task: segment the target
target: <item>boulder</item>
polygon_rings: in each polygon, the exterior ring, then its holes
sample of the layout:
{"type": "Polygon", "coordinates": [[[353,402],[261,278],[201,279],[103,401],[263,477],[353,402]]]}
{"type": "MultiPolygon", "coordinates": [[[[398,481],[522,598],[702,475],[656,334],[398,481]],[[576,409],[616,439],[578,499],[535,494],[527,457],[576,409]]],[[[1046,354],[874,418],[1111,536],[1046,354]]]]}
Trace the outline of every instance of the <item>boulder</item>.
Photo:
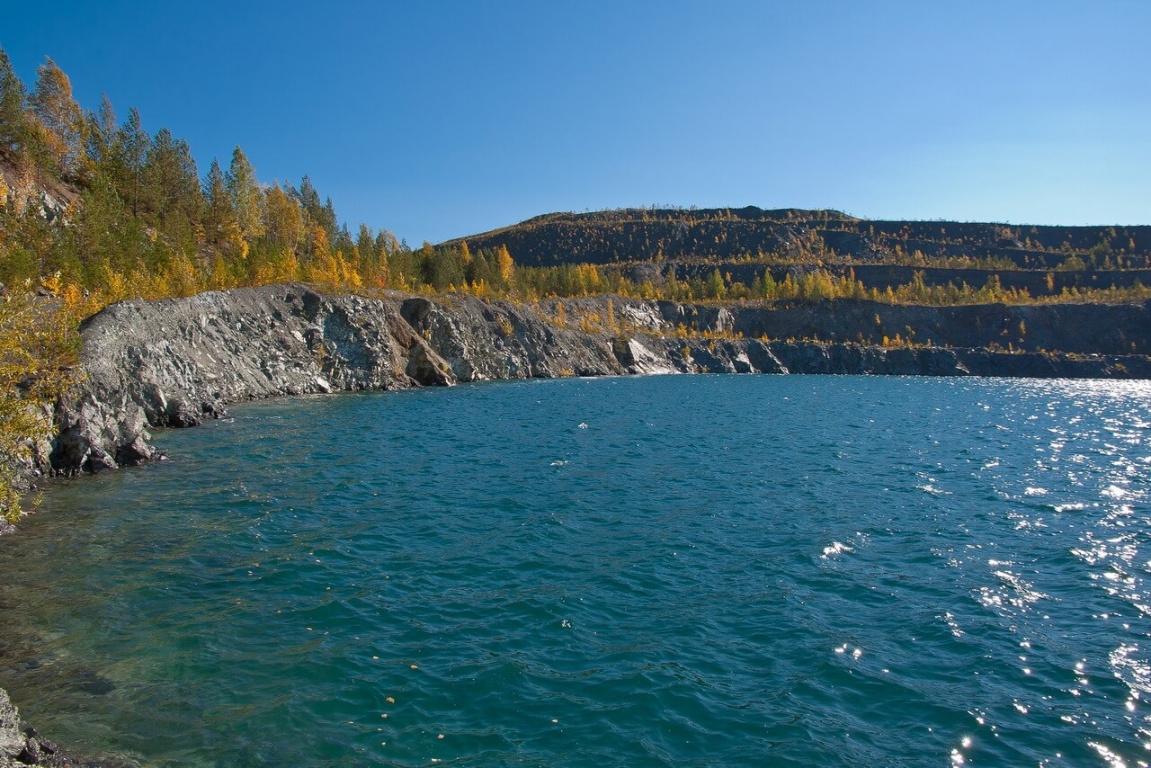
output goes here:
{"type": "Polygon", "coordinates": [[[12,703],[6,691],[0,688],[0,766],[5,765],[2,761],[6,759],[14,761],[24,749],[26,744],[26,738],[21,730],[18,710],[12,703]]]}

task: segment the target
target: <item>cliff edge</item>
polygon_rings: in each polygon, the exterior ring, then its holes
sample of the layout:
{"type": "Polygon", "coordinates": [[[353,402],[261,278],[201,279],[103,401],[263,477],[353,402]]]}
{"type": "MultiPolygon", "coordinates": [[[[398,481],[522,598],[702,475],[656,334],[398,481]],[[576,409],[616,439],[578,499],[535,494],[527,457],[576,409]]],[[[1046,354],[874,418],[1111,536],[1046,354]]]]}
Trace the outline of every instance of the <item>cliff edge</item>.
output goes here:
{"type": "MultiPolygon", "coordinates": [[[[82,381],[71,397],[57,405],[57,438],[41,451],[41,471],[68,474],[135,464],[156,458],[147,430],[157,427],[187,427],[225,414],[227,404],[268,397],[359,390],[389,390],[495,379],[666,373],[781,373],[1151,378],[1151,363],[1142,355],[1076,355],[935,346],[887,347],[859,343],[767,340],[768,335],[809,332],[843,338],[878,315],[871,306],[841,306],[822,313],[751,305],[691,305],[606,297],[519,304],[459,294],[433,298],[396,293],[380,299],[324,295],[302,284],[203,293],[186,299],[118,302],[83,323],[82,381]]],[[[948,316],[945,310],[921,306],[916,326],[933,329],[942,342],[970,336],[966,315],[948,316]]],[[[1015,328],[1019,310],[1029,311],[1032,325],[1043,326],[1031,308],[983,308],[981,318],[995,317],[995,327],[1015,328]]],[[[1065,305],[1052,310],[1059,322],[1076,322],[1065,305]]],[[[1107,309],[1085,304],[1084,316],[1106,315],[1107,309]]],[[[1121,311],[1147,314],[1145,304],[1121,311]]]]}

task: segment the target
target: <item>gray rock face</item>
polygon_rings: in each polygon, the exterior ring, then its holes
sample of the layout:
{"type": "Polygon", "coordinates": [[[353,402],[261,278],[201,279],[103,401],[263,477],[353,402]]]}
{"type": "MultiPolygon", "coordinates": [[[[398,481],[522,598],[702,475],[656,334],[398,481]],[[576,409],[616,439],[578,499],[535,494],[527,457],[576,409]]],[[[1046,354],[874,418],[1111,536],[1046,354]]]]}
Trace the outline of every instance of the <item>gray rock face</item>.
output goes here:
{"type": "Polygon", "coordinates": [[[225,414],[227,403],[265,397],[363,389],[392,389],[454,382],[449,366],[399,315],[399,302],[366,300],[356,297],[326,297],[300,286],[277,286],[268,288],[207,293],[186,299],[116,304],[89,319],[82,328],[84,378],[75,395],[59,405],[56,416],[59,432],[50,457],[52,468],[65,472],[111,468],[154,458],[146,430],[150,427],[185,427],[225,414]]]}
{"type": "Polygon", "coordinates": [[[29,766],[42,766],[99,768],[100,762],[84,759],[72,759],[61,754],[56,744],[47,740],[33,728],[21,723],[17,709],[11,702],[7,693],[0,688],[0,768],[25,768],[29,766]]]}
{"type": "MultiPolygon", "coordinates": [[[[843,343],[772,341],[743,338],[741,329],[777,329],[793,310],[746,306],[698,306],[611,297],[545,301],[529,306],[460,295],[432,298],[396,293],[382,299],[322,295],[300,284],[204,293],[192,298],[116,303],[83,324],[82,385],[55,411],[58,433],[40,469],[60,473],[94,471],[158,459],[149,442],[149,428],[191,426],[226,413],[228,403],[278,396],[357,390],[387,390],[494,379],[669,373],[768,373],[1118,377],[1151,377],[1151,365],[1143,355],[1078,357],[933,347],[898,349],[843,343]]],[[[831,313],[858,315],[873,324],[874,311],[844,306],[831,313]]]]}
{"type": "Polygon", "coordinates": [[[565,375],[601,375],[622,374],[627,372],[614,355],[610,336],[590,334],[557,325],[525,307],[505,302],[486,302],[469,295],[455,295],[446,300],[433,301],[425,298],[412,298],[402,302],[401,315],[448,363],[455,381],[526,378],[547,378],[565,375]]]}
{"type": "Polygon", "coordinates": [[[585,333],[560,326],[521,306],[460,295],[437,300],[401,294],[376,301],[353,296],[324,296],[302,285],[288,285],[201,294],[187,299],[121,302],[88,319],[82,328],[84,379],[73,395],[58,405],[55,417],[59,428],[44,469],[67,474],[129,465],[157,458],[148,441],[150,427],[188,427],[225,414],[228,403],[278,396],[358,390],[390,390],[489,379],[621,374],[628,372],[614,354],[610,336],[585,333]]]}
{"type": "Polygon", "coordinates": [[[11,702],[6,692],[0,689],[0,768],[14,763],[15,759],[25,747],[25,738],[20,729],[20,722],[17,709],[11,702]],[[10,763],[4,760],[13,761],[10,763]]]}

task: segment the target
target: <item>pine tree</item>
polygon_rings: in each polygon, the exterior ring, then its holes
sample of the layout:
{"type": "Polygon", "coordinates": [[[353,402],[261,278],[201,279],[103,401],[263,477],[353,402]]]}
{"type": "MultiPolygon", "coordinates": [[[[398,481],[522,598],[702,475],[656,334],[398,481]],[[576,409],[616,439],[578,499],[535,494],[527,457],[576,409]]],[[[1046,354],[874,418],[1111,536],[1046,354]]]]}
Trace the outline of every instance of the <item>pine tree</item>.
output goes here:
{"type": "Polygon", "coordinates": [[[143,212],[150,215],[151,220],[174,232],[186,235],[188,227],[199,223],[202,211],[203,199],[195,163],[185,140],[176,140],[168,129],[164,128],[157,132],[147,153],[143,173],[142,204],[143,212]]]}
{"type": "Polygon", "coordinates": [[[344,257],[349,258],[354,255],[355,245],[350,233],[345,223],[339,230],[335,238],[334,246],[336,250],[341,253],[344,257]]]}
{"type": "Polygon", "coordinates": [[[424,272],[424,280],[438,290],[446,290],[452,287],[461,287],[467,282],[458,251],[446,248],[436,249],[426,242],[419,252],[424,272]]]}
{"type": "Polygon", "coordinates": [[[243,237],[250,241],[261,236],[263,232],[262,214],[260,207],[263,197],[260,193],[260,187],[253,166],[238,145],[234,150],[229,170],[225,178],[225,185],[232,202],[232,206],[243,237]]]}
{"type": "Polygon", "coordinates": [[[325,200],[324,206],[318,218],[319,222],[327,234],[330,240],[336,240],[338,236],[338,220],[332,199],[328,196],[325,200]]]}
{"type": "Polygon", "coordinates": [[[485,285],[493,282],[493,271],[488,259],[487,255],[482,249],[480,251],[468,254],[468,258],[465,264],[465,275],[468,284],[475,286],[485,285]]]}
{"type": "Polygon", "coordinates": [[[72,228],[78,250],[83,260],[84,286],[106,290],[114,274],[125,276],[143,270],[148,249],[154,247],[144,234],[141,222],[130,214],[112,181],[101,173],[97,173],[88,187],[84,190],[72,228]]]}
{"type": "Polygon", "coordinates": [[[318,193],[312,184],[309,176],[305,175],[301,181],[301,184],[297,194],[301,208],[307,222],[317,222],[322,220],[323,214],[323,206],[318,193]]]}
{"type": "Polygon", "coordinates": [[[380,287],[390,284],[390,275],[389,254],[399,249],[393,234],[386,231],[380,231],[375,237],[375,251],[377,262],[377,282],[380,287]]]}
{"type": "Polygon", "coordinates": [[[23,107],[25,96],[25,89],[23,84],[13,71],[8,56],[4,50],[0,47],[0,148],[16,153],[22,152],[27,138],[27,127],[23,107]]]}
{"type": "Polygon", "coordinates": [[[118,128],[113,107],[108,96],[104,92],[100,107],[95,115],[88,114],[87,119],[88,126],[86,131],[88,171],[89,176],[97,172],[113,175],[110,166],[114,164],[116,159],[116,144],[118,136],[118,128]]]}
{"type": "Polygon", "coordinates": [[[226,188],[225,177],[217,159],[213,159],[209,172],[204,182],[203,192],[205,201],[203,223],[208,243],[219,244],[227,241],[232,230],[238,229],[238,225],[230,196],[226,188]]]}
{"type": "Polygon", "coordinates": [[[365,279],[369,279],[378,273],[379,261],[376,251],[375,237],[370,227],[365,224],[360,223],[355,248],[358,270],[365,279]]]}
{"type": "Polygon", "coordinates": [[[724,278],[717,268],[709,274],[706,285],[706,294],[708,298],[721,299],[725,297],[726,293],[726,288],[724,278]]]}
{"type": "Polygon", "coordinates": [[[143,170],[150,142],[149,136],[142,128],[139,112],[134,106],[129,112],[128,120],[119,132],[116,143],[118,160],[117,167],[120,174],[114,179],[121,196],[130,205],[133,215],[139,215],[141,211],[140,201],[143,184],[143,170]]]}

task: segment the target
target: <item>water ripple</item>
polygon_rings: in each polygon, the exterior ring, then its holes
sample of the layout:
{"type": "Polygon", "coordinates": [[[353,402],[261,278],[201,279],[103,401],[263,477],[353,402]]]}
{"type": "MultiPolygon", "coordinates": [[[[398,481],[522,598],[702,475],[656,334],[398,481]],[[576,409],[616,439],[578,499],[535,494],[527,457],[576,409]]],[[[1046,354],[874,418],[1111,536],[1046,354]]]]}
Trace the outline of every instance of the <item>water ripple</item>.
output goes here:
{"type": "Polygon", "coordinates": [[[234,421],[160,436],[172,462],[56,485],[18,536],[0,540],[1,681],[37,726],[80,751],[133,756],[147,765],[624,765],[1142,764],[1151,738],[1151,596],[1146,582],[1151,571],[1151,388],[1142,383],[790,377],[662,377],[523,383],[267,403],[237,408],[234,421]]]}

